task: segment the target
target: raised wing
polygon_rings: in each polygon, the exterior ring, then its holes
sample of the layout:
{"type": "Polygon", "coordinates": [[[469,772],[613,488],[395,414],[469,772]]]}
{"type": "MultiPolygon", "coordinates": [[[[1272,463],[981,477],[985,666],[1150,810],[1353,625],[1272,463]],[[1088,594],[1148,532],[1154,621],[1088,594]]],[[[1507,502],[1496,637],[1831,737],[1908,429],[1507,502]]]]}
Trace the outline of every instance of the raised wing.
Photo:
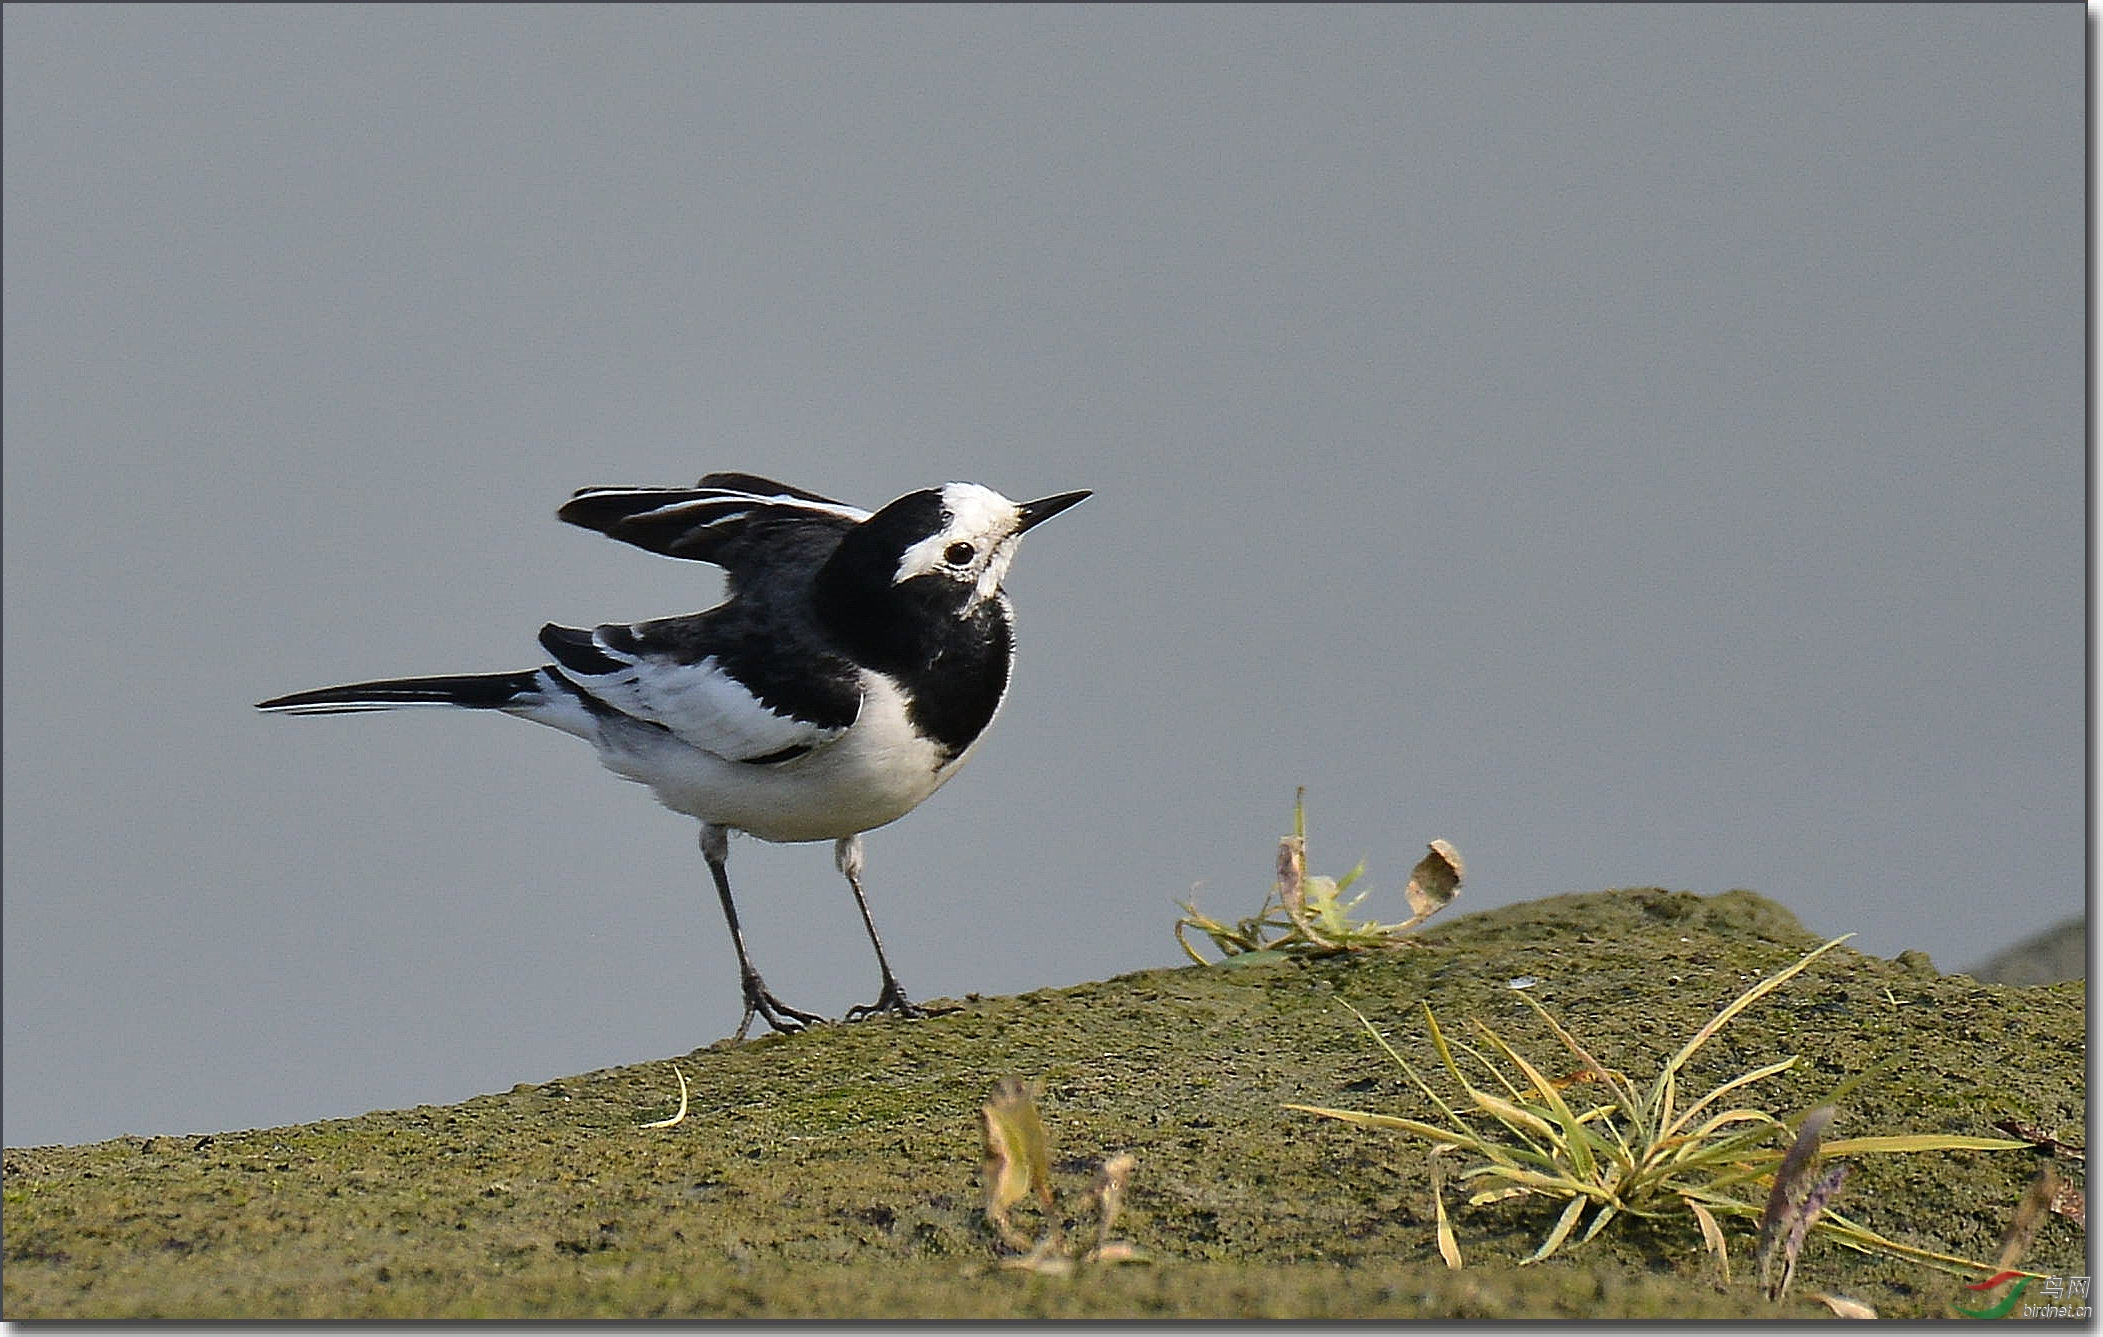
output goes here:
{"type": "Polygon", "coordinates": [[[870,516],[868,512],[810,492],[753,475],[738,473],[713,473],[692,488],[603,487],[580,489],[558,512],[558,518],[662,555],[714,563],[735,574],[750,554],[787,538],[831,541],[870,516]]]}
{"type": "Polygon", "coordinates": [[[761,764],[785,762],[839,738],[856,720],[862,703],[859,677],[850,662],[825,652],[771,658],[757,654],[754,643],[711,625],[712,614],[634,625],[608,624],[590,631],[547,625],[539,638],[566,678],[590,697],[624,715],[663,727],[686,743],[729,760],[761,764]],[[780,664],[779,681],[771,680],[766,664],[780,664]]]}

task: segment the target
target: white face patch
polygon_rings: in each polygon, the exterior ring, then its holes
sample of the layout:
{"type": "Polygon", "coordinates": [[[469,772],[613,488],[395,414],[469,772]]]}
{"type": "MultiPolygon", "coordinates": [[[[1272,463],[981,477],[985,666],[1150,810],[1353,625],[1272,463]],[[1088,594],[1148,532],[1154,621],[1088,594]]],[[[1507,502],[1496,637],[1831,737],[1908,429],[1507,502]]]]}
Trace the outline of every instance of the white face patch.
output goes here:
{"type": "Polygon", "coordinates": [[[993,490],[972,483],[948,483],[941,492],[947,522],[942,530],[909,546],[902,555],[893,584],[931,573],[975,587],[974,597],[966,607],[997,596],[1020,537],[1021,511],[1017,504],[993,490]]]}

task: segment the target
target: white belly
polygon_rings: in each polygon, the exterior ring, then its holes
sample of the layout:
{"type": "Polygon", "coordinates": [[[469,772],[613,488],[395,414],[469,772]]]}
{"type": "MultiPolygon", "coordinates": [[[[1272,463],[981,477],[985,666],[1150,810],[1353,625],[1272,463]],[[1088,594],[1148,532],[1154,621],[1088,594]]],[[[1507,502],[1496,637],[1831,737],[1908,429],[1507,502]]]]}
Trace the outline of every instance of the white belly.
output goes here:
{"type": "Polygon", "coordinates": [[[771,764],[734,763],[683,742],[662,729],[608,725],[597,740],[602,762],[617,774],[648,786],[664,806],[707,822],[739,829],[766,840],[788,842],[841,839],[894,821],[921,803],[954,774],[970,751],[944,761],[940,750],[912,730],[897,686],[881,674],[864,673],[864,706],[855,724],[836,740],[793,760],[771,764]]]}

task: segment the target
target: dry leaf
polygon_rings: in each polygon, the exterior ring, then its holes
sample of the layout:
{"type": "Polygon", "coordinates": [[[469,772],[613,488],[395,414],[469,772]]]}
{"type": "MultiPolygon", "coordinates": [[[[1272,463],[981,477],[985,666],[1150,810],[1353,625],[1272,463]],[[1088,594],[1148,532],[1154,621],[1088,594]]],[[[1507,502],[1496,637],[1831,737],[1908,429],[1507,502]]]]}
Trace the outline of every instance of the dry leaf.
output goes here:
{"type": "Polygon", "coordinates": [[[2076,1160],[2085,1160],[2085,1146],[2067,1143],[2033,1123],[2011,1118],[1996,1120],[1993,1126],[2033,1145],[2076,1160]]]}
{"type": "Polygon", "coordinates": [[[1132,1171],[1136,1165],[1136,1159],[1129,1153],[1120,1153],[1105,1159],[1092,1190],[1099,1218],[1097,1253],[1110,1246],[1110,1234],[1132,1171]]]}
{"type": "MultiPolygon", "coordinates": [[[[1006,1259],[999,1266],[1049,1276],[1069,1276],[1077,1261],[1064,1247],[1064,1234],[1051,1181],[1048,1136],[1035,1102],[1043,1083],[1008,1077],[1000,1079],[979,1114],[986,1156],[982,1168],[983,1212],[1004,1245],[1023,1256],[1006,1259]],[[1033,1194],[1047,1222],[1043,1234],[1034,1243],[1008,1219],[1011,1208],[1033,1194]]],[[[1098,1217],[1097,1243],[1078,1260],[1086,1263],[1151,1262],[1133,1244],[1110,1237],[1137,1159],[1129,1153],[1118,1153],[1103,1160],[1089,1196],[1098,1217]]]]}
{"type": "Polygon", "coordinates": [[[1400,927],[1406,928],[1422,922],[1449,904],[1456,896],[1464,875],[1464,863],[1456,848],[1442,838],[1428,843],[1429,852],[1416,866],[1403,892],[1414,916],[1400,927]]]}
{"type": "Polygon", "coordinates": [[[980,1114],[985,1153],[982,1175],[985,1214],[1009,1248],[1028,1250],[1031,1242],[1008,1220],[1008,1210],[1033,1192],[1050,1225],[1045,1243],[1055,1240],[1057,1232],[1049,1170],[1048,1139],[1034,1100],[1042,1087],[1014,1077],[1001,1078],[980,1114]]]}
{"type": "Polygon", "coordinates": [[[2051,1208],[2053,1212],[2069,1219],[2085,1231],[2085,1196],[2084,1191],[2070,1183],[2061,1185],[2052,1197],[2051,1208]]]}
{"type": "Polygon", "coordinates": [[[1446,1266],[1451,1270],[1461,1270],[1464,1265],[1443,1199],[1443,1176],[1436,1159],[1439,1150],[1435,1149],[1427,1163],[1431,1173],[1435,1224],[1435,1238],[1439,1252],[1446,1266]]]}
{"type": "Polygon", "coordinates": [[[1696,1218],[1706,1245],[1718,1265],[1718,1288],[1729,1287],[1731,1278],[1726,1240],[1712,1212],[1703,1204],[1692,1198],[1681,1199],[1696,1218]]]}
{"type": "Polygon", "coordinates": [[[675,1113],[665,1119],[638,1124],[637,1128],[648,1129],[668,1128],[680,1124],[687,1115],[689,1108],[689,1092],[688,1081],[675,1063],[674,1071],[678,1081],[680,1095],[678,1107],[675,1113]]]}
{"type": "Polygon", "coordinates": [[[1277,859],[1277,895],[1288,913],[1297,919],[1304,907],[1303,885],[1305,880],[1306,844],[1305,836],[1289,835],[1280,838],[1280,846],[1277,859]]]}
{"type": "Polygon", "coordinates": [[[1053,1235],[1047,1234],[1026,1256],[1004,1260],[1000,1267],[1013,1270],[1025,1270],[1039,1275],[1054,1276],[1071,1275],[1075,1265],[1072,1259],[1057,1251],[1057,1242],[1053,1235]]]}
{"type": "Polygon", "coordinates": [[[1809,1297],[1824,1303],[1838,1318],[1873,1320],[1878,1317],[1876,1311],[1865,1303],[1844,1297],[1821,1293],[1814,1293],[1809,1297]]]}
{"type": "Polygon", "coordinates": [[[1318,946],[1334,946],[1314,925],[1306,910],[1306,841],[1303,834],[1281,836],[1277,862],[1277,880],[1275,893],[1290,921],[1308,940],[1318,946]]]}

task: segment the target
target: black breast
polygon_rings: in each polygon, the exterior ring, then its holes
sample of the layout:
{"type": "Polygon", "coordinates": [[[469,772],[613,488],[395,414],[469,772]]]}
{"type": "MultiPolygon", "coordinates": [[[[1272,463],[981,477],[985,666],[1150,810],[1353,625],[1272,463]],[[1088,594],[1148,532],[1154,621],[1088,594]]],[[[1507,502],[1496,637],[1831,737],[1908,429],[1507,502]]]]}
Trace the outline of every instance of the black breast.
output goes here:
{"type": "Polygon", "coordinates": [[[935,645],[927,659],[902,666],[896,675],[909,696],[909,716],[921,733],[933,738],[951,758],[959,754],[985,730],[1006,692],[1012,660],[1012,633],[1005,605],[994,599],[980,604],[975,614],[952,624],[959,633],[935,645]]]}
{"type": "Polygon", "coordinates": [[[959,615],[967,590],[940,576],[927,576],[895,585],[820,577],[817,604],[821,620],[838,645],[857,662],[890,676],[907,694],[909,718],[918,731],[935,742],[949,758],[960,754],[985,730],[1006,692],[1012,656],[1012,635],[1007,606],[1001,598],[983,601],[959,615]]]}

